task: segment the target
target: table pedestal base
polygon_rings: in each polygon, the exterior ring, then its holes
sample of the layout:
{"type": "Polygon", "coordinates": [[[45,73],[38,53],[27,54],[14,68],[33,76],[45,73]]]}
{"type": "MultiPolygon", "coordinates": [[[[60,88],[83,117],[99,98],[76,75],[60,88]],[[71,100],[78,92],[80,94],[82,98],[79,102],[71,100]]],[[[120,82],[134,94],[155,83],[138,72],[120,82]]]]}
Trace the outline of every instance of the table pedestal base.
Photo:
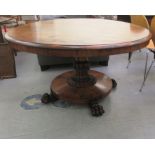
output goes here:
{"type": "Polygon", "coordinates": [[[92,75],[90,76],[95,77],[96,81],[94,85],[83,87],[77,87],[73,85],[70,83],[70,79],[75,75],[74,71],[70,71],[62,74],[58,76],[52,81],[51,88],[51,92],[58,98],[62,100],[67,101],[74,103],[81,104],[86,104],[91,102],[97,100],[97,101],[108,95],[112,88],[112,80],[104,74],[96,71],[91,70],[90,72],[89,70],[89,75],[92,75]]]}
{"type": "Polygon", "coordinates": [[[42,100],[43,103],[47,103],[52,101],[56,101],[58,99],[77,104],[87,104],[90,108],[93,116],[101,116],[104,112],[102,105],[98,105],[98,101],[105,97],[109,94],[112,89],[116,87],[116,83],[115,80],[111,79],[106,75],[103,73],[97,71],[89,70],[88,61],[83,61],[85,60],[79,61],[80,60],[76,61],[74,66],[75,70],[76,71],[72,71],[66,72],[58,76],[52,81],[51,88],[51,93],[50,95],[46,94],[43,95],[42,100]]]}

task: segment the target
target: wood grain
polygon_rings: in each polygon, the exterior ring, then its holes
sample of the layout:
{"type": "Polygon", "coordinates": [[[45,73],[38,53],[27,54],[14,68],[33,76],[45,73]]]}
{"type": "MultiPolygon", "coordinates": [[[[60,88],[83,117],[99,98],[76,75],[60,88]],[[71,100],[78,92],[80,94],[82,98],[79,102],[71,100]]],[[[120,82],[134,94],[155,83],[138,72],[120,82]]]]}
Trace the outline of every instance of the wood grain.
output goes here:
{"type": "Polygon", "coordinates": [[[51,88],[51,92],[55,92],[54,93],[58,98],[62,100],[67,101],[78,104],[86,104],[90,102],[91,101],[97,101],[105,97],[109,94],[112,89],[112,82],[110,78],[104,74],[96,71],[90,70],[89,73],[92,76],[96,78],[96,83],[93,85],[86,87],[81,87],[79,88],[71,86],[67,81],[69,79],[75,74],[74,71],[70,71],[65,73],[58,76],[52,81],[51,88]]]}
{"type": "MultiPolygon", "coordinates": [[[[24,25],[19,27],[10,29],[6,35],[6,37],[12,49],[43,55],[50,56],[73,57],[75,58],[75,63],[74,67],[75,71],[67,72],[56,77],[53,81],[51,85],[51,95],[45,94],[42,100],[45,104],[52,99],[58,98],[63,100],[72,102],[77,103],[85,103],[89,104],[102,98],[108,95],[112,89],[112,88],[116,88],[117,83],[112,79],[102,73],[90,70],[89,69],[87,58],[89,57],[102,56],[106,56],[114,54],[118,54],[130,52],[144,47],[148,44],[151,37],[151,33],[146,29],[142,27],[127,23],[123,22],[109,20],[99,19],[57,19],[50,21],[42,21],[24,25]]],[[[103,113],[103,109],[98,106],[95,113],[98,117],[98,110],[100,115],[103,113]]]]}
{"type": "Polygon", "coordinates": [[[24,25],[19,27],[10,29],[6,35],[6,39],[10,42],[10,45],[14,48],[18,50],[23,50],[28,52],[35,53],[43,55],[57,56],[72,57],[82,57],[101,56],[128,52],[145,47],[148,43],[151,37],[151,33],[147,29],[131,24],[123,22],[109,20],[99,19],[55,19],[57,20],[42,21],[24,25]]]}

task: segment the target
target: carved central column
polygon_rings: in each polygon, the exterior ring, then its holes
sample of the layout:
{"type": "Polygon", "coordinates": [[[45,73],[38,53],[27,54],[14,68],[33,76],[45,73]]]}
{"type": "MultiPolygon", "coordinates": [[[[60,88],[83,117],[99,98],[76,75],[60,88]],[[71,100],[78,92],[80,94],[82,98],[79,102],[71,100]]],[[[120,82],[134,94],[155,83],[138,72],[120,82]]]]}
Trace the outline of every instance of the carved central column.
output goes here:
{"type": "Polygon", "coordinates": [[[89,74],[89,63],[87,58],[76,58],[74,62],[74,66],[75,72],[74,76],[73,76],[69,79],[68,80],[68,84],[74,87],[87,87],[95,84],[96,82],[96,81],[95,77],[89,74]]]}

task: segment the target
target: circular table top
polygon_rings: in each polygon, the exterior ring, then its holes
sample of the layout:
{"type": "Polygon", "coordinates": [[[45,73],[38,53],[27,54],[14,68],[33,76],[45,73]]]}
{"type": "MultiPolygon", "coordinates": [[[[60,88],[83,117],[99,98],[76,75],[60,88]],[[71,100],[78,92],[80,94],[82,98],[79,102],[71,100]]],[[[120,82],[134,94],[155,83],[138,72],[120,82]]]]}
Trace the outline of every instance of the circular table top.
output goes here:
{"type": "MultiPolygon", "coordinates": [[[[31,48],[40,48],[48,50],[48,54],[52,56],[52,50],[50,54],[49,49],[61,51],[64,50],[72,50],[69,55],[66,53],[67,56],[73,56],[78,53],[75,50],[81,51],[81,55],[85,55],[83,50],[87,51],[87,56],[98,56],[95,53],[96,50],[102,50],[104,53],[106,50],[119,49],[120,53],[122,48],[127,52],[144,47],[146,46],[149,41],[151,37],[149,30],[139,26],[128,23],[117,21],[101,19],[90,19],[83,18],[85,19],[58,19],[45,21],[41,21],[24,25],[19,27],[10,29],[5,37],[10,43],[14,44],[14,49],[16,43],[16,48],[20,46],[26,48],[21,48],[29,51],[31,46],[31,48]]],[[[61,56],[61,52],[57,52],[58,56],[61,56]]],[[[63,53],[62,56],[66,54],[63,53]]],[[[38,53],[40,52],[35,52],[38,53]]]]}

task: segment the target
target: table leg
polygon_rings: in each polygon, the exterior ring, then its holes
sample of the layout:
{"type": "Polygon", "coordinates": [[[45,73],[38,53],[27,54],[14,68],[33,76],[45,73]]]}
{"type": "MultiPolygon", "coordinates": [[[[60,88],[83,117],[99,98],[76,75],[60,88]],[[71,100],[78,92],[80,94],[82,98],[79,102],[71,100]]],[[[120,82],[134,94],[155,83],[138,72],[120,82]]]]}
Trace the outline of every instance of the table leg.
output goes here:
{"type": "Polygon", "coordinates": [[[41,99],[42,103],[47,104],[51,102],[54,102],[58,100],[59,99],[55,96],[57,95],[53,95],[55,94],[51,92],[50,94],[47,93],[43,94],[42,98],[41,99]]]}
{"type": "Polygon", "coordinates": [[[115,80],[110,78],[106,75],[103,73],[95,71],[89,69],[89,63],[87,59],[85,58],[76,58],[75,60],[74,67],[74,71],[72,71],[66,72],[58,76],[52,81],[51,88],[51,94],[44,94],[42,100],[43,103],[48,103],[55,100],[59,99],[73,103],[82,104],[87,104],[90,108],[93,116],[98,116],[103,115],[104,111],[102,106],[98,104],[99,100],[105,97],[109,94],[111,90],[117,86],[117,84],[115,80]]]}

